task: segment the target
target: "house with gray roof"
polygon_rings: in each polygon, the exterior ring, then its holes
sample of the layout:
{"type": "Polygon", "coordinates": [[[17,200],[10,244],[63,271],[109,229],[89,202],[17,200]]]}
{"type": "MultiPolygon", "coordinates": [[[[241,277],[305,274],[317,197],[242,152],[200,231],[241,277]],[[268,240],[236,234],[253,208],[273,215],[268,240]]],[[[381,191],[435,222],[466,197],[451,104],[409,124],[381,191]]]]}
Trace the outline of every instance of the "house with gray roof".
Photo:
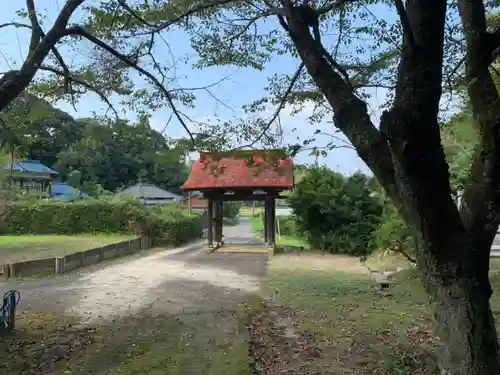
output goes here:
{"type": "Polygon", "coordinates": [[[142,201],[147,205],[180,203],[182,196],[172,193],[157,186],[152,184],[144,183],[138,183],[119,192],[118,195],[127,196],[133,197],[142,201]]]}

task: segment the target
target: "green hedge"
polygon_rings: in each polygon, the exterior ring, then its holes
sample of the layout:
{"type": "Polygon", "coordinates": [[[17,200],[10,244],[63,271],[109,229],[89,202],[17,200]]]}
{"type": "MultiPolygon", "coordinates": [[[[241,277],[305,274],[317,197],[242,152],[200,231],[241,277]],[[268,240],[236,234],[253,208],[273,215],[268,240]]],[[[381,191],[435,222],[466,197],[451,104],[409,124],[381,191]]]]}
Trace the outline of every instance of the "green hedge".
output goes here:
{"type": "Polygon", "coordinates": [[[148,207],[134,202],[105,200],[91,200],[71,203],[48,201],[43,201],[35,203],[21,202],[15,202],[1,207],[0,216],[0,234],[9,235],[36,234],[64,234],[68,235],[83,233],[129,233],[151,236],[155,242],[175,245],[196,238],[200,238],[202,233],[202,221],[200,216],[196,214],[188,216],[187,211],[179,207],[148,207]]]}
{"type": "Polygon", "coordinates": [[[295,215],[290,215],[292,216],[288,216],[276,217],[279,222],[279,227],[281,235],[290,236],[299,239],[303,239],[305,236],[298,225],[295,215]]]}

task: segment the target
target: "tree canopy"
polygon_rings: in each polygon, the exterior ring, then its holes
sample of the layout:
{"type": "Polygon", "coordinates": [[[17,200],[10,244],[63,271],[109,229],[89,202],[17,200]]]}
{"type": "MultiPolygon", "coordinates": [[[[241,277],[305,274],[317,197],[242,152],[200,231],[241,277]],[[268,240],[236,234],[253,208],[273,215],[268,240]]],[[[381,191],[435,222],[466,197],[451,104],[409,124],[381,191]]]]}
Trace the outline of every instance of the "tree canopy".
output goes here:
{"type": "Polygon", "coordinates": [[[35,96],[28,95],[21,99],[16,99],[10,109],[4,112],[2,138],[3,148],[14,153],[16,158],[26,158],[38,160],[58,171],[63,179],[76,187],[81,187],[90,194],[94,193],[97,186],[110,192],[137,182],[141,179],[158,185],[173,192],[180,192],[180,187],[187,177],[188,169],[184,159],[187,148],[180,142],[173,142],[151,128],[147,119],[143,117],[136,124],[122,120],[116,121],[82,118],[76,119],[35,96]]]}

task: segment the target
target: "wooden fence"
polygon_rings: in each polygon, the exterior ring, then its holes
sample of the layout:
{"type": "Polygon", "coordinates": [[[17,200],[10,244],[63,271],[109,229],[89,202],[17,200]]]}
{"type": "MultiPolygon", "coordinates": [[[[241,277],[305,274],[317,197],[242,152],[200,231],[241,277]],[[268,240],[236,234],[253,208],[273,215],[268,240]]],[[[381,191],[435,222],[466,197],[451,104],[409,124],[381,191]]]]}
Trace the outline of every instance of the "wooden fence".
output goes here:
{"type": "Polygon", "coordinates": [[[83,251],[69,254],[62,257],[39,259],[24,261],[6,264],[0,264],[0,276],[4,278],[52,275],[62,274],[82,267],[94,264],[110,259],[115,258],[134,253],[138,251],[151,248],[151,238],[142,236],[138,238],[83,251]]]}

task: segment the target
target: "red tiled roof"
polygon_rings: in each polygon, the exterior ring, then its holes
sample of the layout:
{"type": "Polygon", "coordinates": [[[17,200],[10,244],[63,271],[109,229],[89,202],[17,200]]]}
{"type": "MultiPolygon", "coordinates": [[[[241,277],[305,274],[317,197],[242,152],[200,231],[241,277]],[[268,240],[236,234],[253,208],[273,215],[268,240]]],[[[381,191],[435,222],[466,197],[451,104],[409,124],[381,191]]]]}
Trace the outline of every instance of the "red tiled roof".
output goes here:
{"type": "Polygon", "coordinates": [[[274,156],[271,151],[256,150],[248,154],[250,158],[245,158],[223,154],[216,156],[210,153],[201,153],[199,160],[193,164],[190,174],[187,180],[181,188],[184,190],[201,190],[219,188],[235,189],[240,188],[261,188],[272,187],[286,189],[291,189],[294,185],[294,166],[291,158],[284,156],[274,156]],[[251,166],[247,164],[252,159],[251,166]]]}

